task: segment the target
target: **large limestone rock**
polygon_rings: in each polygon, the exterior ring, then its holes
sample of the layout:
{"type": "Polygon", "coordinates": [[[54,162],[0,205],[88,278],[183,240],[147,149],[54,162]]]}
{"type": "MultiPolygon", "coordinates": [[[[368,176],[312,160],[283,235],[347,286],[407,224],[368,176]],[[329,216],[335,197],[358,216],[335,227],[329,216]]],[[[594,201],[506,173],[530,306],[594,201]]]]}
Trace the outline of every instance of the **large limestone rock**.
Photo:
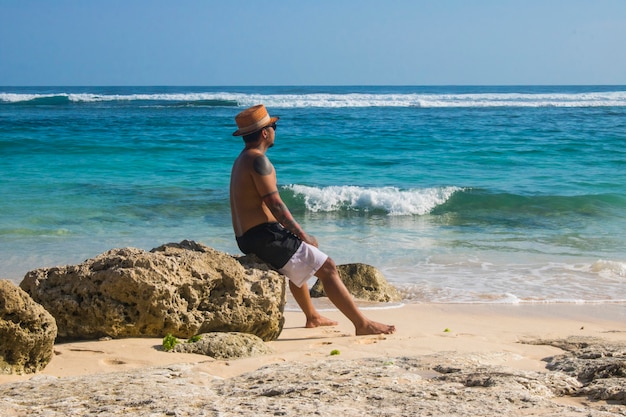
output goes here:
{"type": "Polygon", "coordinates": [[[277,339],[284,323],[285,281],[283,276],[249,257],[237,258],[191,241],[184,241],[179,244],[167,244],[148,252],[134,248],[114,249],[78,265],[39,269],[28,273],[19,285],[56,318],[59,339],[93,339],[107,336],[116,338],[127,337],[163,337],[167,334],[187,338],[200,333],[233,331],[253,334],[266,341],[277,339]]]}
{"type": "MultiPolygon", "coordinates": [[[[350,293],[357,299],[380,302],[392,302],[401,300],[401,296],[399,292],[395,287],[391,286],[380,271],[376,268],[372,266],[360,263],[354,263],[352,264],[338,265],[337,267],[340,277],[350,293]]],[[[310,291],[312,297],[321,297],[325,296],[323,286],[319,280],[318,280],[310,291]]]]}
{"type": "Polygon", "coordinates": [[[0,280],[0,373],[11,374],[34,373],[44,368],[53,356],[53,346],[57,333],[57,329],[54,318],[40,305],[34,302],[29,295],[8,280],[0,280]]]}

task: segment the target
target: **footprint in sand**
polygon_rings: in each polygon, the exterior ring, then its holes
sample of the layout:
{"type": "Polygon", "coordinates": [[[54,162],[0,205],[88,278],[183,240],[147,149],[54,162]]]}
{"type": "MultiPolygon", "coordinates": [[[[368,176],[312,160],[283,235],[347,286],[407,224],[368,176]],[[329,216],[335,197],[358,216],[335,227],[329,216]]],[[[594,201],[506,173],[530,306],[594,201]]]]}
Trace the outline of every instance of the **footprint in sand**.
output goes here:
{"type": "Polygon", "coordinates": [[[365,338],[361,338],[357,339],[355,343],[358,344],[371,344],[378,343],[378,341],[386,340],[386,337],[382,335],[377,335],[377,336],[365,338]]]}
{"type": "Polygon", "coordinates": [[[107,366],[123,366],[126,368],[134,368],[151,365],[149,361],[134,360],[132,359],[127,360],[120,358],[103,358],[100,363],[107,366]]]}
{"type": "Polygon", "coordinates": [[[102,354],[106,352],[99,350],[77,348],[69,348],[69,351],[74,352],[82,352],[93,353],[102,354]]]}
{"type": "Polygon", "coordinates": [[[124,365],[128,362],[126,362],[120,359],[110,358],[112,359],[105,359],[101,362],[107,365],[124,365]]]}

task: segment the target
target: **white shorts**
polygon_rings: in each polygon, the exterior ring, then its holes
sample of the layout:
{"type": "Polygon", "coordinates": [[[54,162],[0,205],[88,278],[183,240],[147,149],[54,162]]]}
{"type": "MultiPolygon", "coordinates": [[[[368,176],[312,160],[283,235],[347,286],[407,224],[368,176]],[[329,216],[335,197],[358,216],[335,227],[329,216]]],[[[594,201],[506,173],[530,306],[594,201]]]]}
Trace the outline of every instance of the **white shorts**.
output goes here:
{"type": "Polygon", "coordinates": [[[327,260],[328,256],[316,247],[306,243],[302,242],[300,246],[294,254],[284,266],[277,271],[286,276],[292,282],[297,286],[300,287],[316,273],[327,260]]]}

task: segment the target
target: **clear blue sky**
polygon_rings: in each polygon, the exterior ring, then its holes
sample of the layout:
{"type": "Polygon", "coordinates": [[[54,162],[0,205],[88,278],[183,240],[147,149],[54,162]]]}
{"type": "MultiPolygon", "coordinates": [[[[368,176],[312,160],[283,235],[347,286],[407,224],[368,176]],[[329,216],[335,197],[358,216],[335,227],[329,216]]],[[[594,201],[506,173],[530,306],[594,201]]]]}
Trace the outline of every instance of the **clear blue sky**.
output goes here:
{"type": "Polygon", "coordinates": [[[242,0],[0,0],[0,85],[405,85],[626,84],[626,0],[242,0]]]}

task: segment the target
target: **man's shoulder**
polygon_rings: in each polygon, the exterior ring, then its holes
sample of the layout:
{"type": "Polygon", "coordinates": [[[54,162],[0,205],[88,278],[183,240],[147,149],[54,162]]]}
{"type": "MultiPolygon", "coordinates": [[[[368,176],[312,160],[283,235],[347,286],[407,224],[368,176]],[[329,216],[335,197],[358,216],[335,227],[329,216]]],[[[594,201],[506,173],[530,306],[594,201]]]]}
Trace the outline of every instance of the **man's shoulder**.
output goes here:
{"type": "Polygon", "coordinates": [[[252,154],[248,151],[243,150],[236,159],[234,164],[236,165],[234,166],[242,167],[247,164],[248,165],[250,165],[251,161],[254,159],[252,154]]]}
{"type": "Polygon", "coordinates": [[[242,152],[238,158],[239,161],[246,164],[250,166],[259,164],[260,163],[267,164],[271,164],[270,159],[263,153],[255,150],[246,151],[242,152]]]}
{"type": "Polygon", "coordinates": [[[269,159],[265,155],[260,155],[253,158],[253,167],[255,172],[263,176],[271,175],[273,171],[273,167],[269,159]]]}
{"type": "Polygon", "coordinates": [[[265,176],[271,174],[273,171],[273,165],[264,153],[252,150],[250,151],[244,151],[239,155],[234,164],[233,171],[241,174],[246,173],[257,173],[265,176]]]}
{"type": "Polygon", "coordinates": [[[238,158],[238,160],[252,161],[259,157],[262,157],[267,158],[264,153],[259,151],[255,149],[246,149],[248,150],[243,150],[240,154],[238,158]]]}

